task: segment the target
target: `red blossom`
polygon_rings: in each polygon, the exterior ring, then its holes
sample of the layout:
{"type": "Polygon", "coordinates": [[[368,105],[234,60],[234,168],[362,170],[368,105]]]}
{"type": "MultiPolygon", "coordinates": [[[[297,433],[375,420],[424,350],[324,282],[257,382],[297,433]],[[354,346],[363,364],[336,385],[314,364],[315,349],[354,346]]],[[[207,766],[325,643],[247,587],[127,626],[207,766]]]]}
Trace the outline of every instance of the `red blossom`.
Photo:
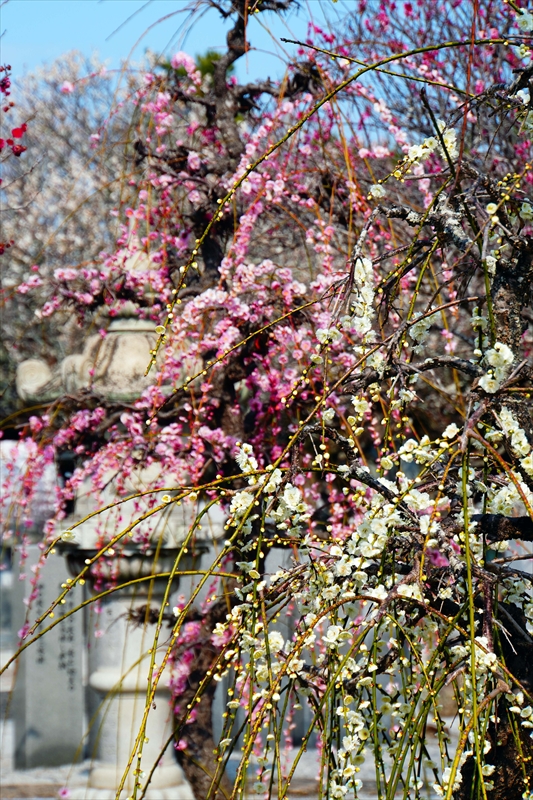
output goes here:
{"type": "Polygon", "coordinates": [[[22,138],[22,137],[27,130],[27,124],[25,123],[19,127],[13,128],[11,132],[12,136],[17,139],[22,138]]]}
{"type": "Polygon", "coordinates": [[[3,255],[5,251],[14,245],[14,240],[12,239],[8,242],[0,242],[0,255],[3,255]]]}

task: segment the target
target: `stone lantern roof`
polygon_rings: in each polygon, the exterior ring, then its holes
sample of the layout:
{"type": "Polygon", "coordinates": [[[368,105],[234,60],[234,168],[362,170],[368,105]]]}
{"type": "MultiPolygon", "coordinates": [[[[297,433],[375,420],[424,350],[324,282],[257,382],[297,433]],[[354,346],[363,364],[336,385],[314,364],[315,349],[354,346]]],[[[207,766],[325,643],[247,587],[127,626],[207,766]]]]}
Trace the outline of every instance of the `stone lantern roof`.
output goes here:
{"type": "Polygon", "coordinates": [[[65,393],[71,394],[88,389],[108,400],[130,402],[140,397],[143,391],[154,382],[153,374],[144,375],[151,358],[151,352],[157,340],[154,323],[134,316],[131,309],[124,309],[118,316],[112,319],[104,337],[98,333],[88,336],[81,352],[66,356],[53,372],[44,360],[35,358],[20,362],[17,372],[17,392],[24,402],[50,402],[65,393]]]}

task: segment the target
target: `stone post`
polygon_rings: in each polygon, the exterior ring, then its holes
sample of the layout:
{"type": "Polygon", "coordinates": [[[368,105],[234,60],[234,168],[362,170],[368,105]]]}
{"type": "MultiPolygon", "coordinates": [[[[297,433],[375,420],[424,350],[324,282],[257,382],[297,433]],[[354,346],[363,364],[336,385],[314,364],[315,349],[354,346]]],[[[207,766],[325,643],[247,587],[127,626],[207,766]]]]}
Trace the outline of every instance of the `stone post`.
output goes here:
{"type": "MultiPolygon", "coordinates": [[[[82,657],[83,643],[81,614],[74,614],[41,638],[18,658],[12,702],[15,740],[14,763],[17,769],[68,764],[80,759],[84,727],[84,692],[82,670],[82,657]]],[[[30,620],[40,616],[58,596],[68,573],[64,561],[56,556],[49,556],[39,575],[37,596],[31,605],[30,620]]],[[[16,552],[13,592],[13,634],[15,638],[24,624],[27,608],[23,601],[30,593],[29,576],[33,575],[32,568],[38,563],[41,551],[37,545],[28,545],[22,574],[26,577],[21,580],[20,552],[16,552]]],[[[79,604],[82,599],[82,587],[76,587],[69,594],[64,604],[55,613],[64,613],[79,604]]],[[[53,620],[47,618],[37,632],[53,620]]]]}

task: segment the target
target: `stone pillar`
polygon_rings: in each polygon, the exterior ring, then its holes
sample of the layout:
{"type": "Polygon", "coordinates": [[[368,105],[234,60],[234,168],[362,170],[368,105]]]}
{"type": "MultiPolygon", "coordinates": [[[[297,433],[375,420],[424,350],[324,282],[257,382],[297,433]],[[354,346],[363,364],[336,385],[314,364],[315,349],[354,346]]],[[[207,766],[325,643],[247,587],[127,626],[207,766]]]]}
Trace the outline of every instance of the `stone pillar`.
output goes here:
{"type": "MultiPolygon", "coordinates": [[[[160,607],[167,581],[165,577],[120,589],[101,601],[99,613],[91,613],[90,636],[89,685],[98,695],[100,706],[94,724],[92,739],[96,750],[89,754],[94,761],[86,787],[73,787],[70,791],[70,800],[115,800],[118,787],[125,771],[139,731],[145,709],[148,672],[156,625],[149,621],[131,621],[132,614],[149,603],[153,609],[160,607]]],[[[157,764],[145,796],[146,800],[194,800],[194,796],[174,755],[172,735],[173,717],[168,686],[168,675],[164,674],[158,685],[154,704],[149,712],[141,768],[140,786],[144,786],[153,767],[157,764]]],[[[134,548],[121,552],[109,567],[110,572],[118,572],[117,584],[124,583],[127,579],[171,570],[177,550],[161,550],[158,556],[144,555],[134,548]]],[[[86,558],[95,552],[71,546],[66,548],[72,574],[77,574],[86,558]]],[[[136,756],[129,769],[120,800],[132,797],[137,763],[136,756]]],[[[155,664],[160,667],[166,649],[165,642],[169,637],[169,628],[162,628],[155,664]]],[[[97,576],[91,576],[88,580],[93,588],[97,576]]],[[[181,568],[190,568],[192,558],[188,560],[181,568]]],[[[173,588],[177,588],[177,578],[173,588]]]]}
{"type": "MultiPolygon", "coordinates": [[[[83,644],[82,615],[77,613],[65,620],[25,651],[18,659],[13,697],[14,734],[15,738],[14,764],[17,769],[68,764],[80,759],[84,728],[84,694],[82,670],[82,652],[83,644]]],[[[41,615],[58,596],[68,574],[64,560],[50,555],[39,574],[38,595],[30,607],[30,621],[41,615]]],[[[28,545],[28,554],[21,571],[20,554],[16,552],[13,589],[13,622],[14,650],[17,646],[17,632],[22,628],[27,607],[22,600],[30,594],[29,580],[33,573],[31,568],[38,563],[41,552],[37,545],[28,545]]],[[[67,597],[65,604],[56,609],[56,616],[77,606],[82,600],[82,587],[76,587],[67,597]]],[[[36,632],[47,626],[52,620],[48,617],[36,632]]]]}

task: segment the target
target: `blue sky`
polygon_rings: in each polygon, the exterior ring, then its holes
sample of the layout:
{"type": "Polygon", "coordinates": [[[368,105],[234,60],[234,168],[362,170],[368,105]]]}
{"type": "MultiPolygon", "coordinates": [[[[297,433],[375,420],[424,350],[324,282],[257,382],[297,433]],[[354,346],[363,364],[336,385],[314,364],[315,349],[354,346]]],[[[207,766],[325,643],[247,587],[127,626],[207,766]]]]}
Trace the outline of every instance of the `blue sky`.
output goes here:
{"type": "MultiPolygon", "coordinates": [[[[33,70],[44,62],[49,62],[68,50],[77,49],[87,54],[97,51],[101,59],[108,60],[110,68],[117,67],[133,48],[133,58],[139,58],[147,47],[158,52],[173,52],[182,49],[193,54],[224,45],[227,28],[215,10],[210,10],[189,29],[187,10],[191,5],[191,0],[7,0],[0,0],[0,62],[12,64],[14,78],[33,70]],[[168,15],[172,16],[156,24],[168,15]]],[[[331,0],[303,0],[300,14],[291,13],[283,21],[272,14],[257,15],[249,26],[249,38],[255,50],[239,61],[237,73],[241,80],[274,77],[283,71],[283,49],[288,47],[276,42],[281,37],[305,38],[307,20],[312,16],[318,21],[323,20],[323,7],[331,6],[331,0]]]]}

